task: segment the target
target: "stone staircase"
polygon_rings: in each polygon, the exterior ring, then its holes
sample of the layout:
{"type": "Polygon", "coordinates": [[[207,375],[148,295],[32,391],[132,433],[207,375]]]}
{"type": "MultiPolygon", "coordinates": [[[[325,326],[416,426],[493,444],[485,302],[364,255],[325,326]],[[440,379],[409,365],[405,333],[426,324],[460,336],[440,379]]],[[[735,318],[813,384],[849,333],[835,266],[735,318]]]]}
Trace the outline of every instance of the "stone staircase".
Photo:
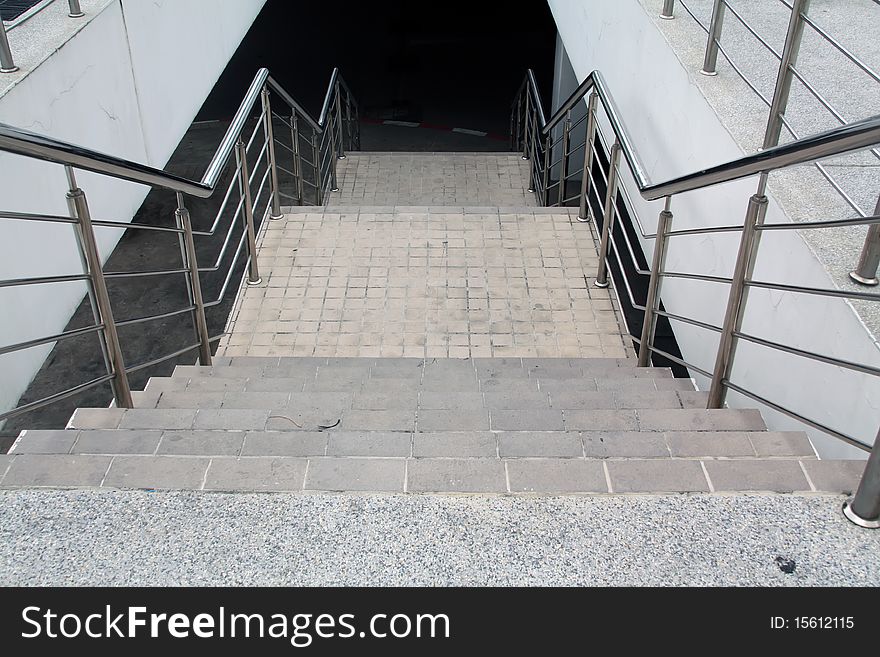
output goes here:
{"type": "Polygon", "coordinates": [[[0,487],[65,487],[231,491],[348,491],[401,493],[573,494],[608,493],[852,491],[864,463],[819,460],[803,432],[768,432],[758,411],[737,409],[705,410],[705,394],[695,390],[692,380],[674,378],[666,368],[638,368],[627,358],[480,358],[458,359],[376,358],[218,357],[212,367],[178,366],[171,377],[151,379],[143,392],[135,393],[136,409],[80,408],[62,431],[24,431],[0,464],[0,487]]]}

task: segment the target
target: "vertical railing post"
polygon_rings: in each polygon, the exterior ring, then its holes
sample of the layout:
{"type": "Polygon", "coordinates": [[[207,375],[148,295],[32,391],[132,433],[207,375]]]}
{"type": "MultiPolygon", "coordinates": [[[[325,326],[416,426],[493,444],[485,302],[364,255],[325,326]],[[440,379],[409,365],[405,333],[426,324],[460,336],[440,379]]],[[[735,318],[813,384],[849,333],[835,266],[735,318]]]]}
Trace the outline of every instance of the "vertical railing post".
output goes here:
{"type": "Polygon", "coordinates": [[[730,377],[732,370],[738,341],[735,335],[741,328],[748,297],[748,289],[744,282],[752,276],[756,259],[760,233],[758,228],[763,222],[767,207],[767,199],[764,193],[766,182],[766,174],[762,174],[758,192],[750,198],[742,232],[737,258],[732,277],[726,310],[721,332],[707,404],[707,408],[721,408],[724,403],[727,389],[726,382],[730,377]]]}
{"type": "Polygon", "coordinates": [[[525,91],[526,94],[525,99],[525,108],[523,116],[524,120],[522,124],[522,131],[523,135],[522,140],[522,159],[528,159],[528,141],[530,126],[529,115],[530,117],[530,94],[527,83],[525,91]]]}
{"type": "Polygon", "coordinates": [[[293,156],[293,170],[294,174],[298,200],[300,206],[304,205],[304,190],[302,161],[300,145],[300,137],[298,123],[298,118],[296,110],[292,108],[291,115],[291,132],[293,156]]]}
{"type": "Polygon", "coordinates": [[[793,4],[785,42],[778,72],[769,114],[763,145],[764,149],[778,145],[783,123],[782,118],[787,108],[793,76],[792,67],[796,64],[803,35],[804,21],[802,16],[808,12],[809,0],[793,0],[793,4]]]}
{"type": "Polygon", "coordinates": [[[8,40],[5,26],[1,18],[0,20],[0,73],[10,73],[19,70],[15,64],[8,40]]]}
{"type": "Polygon", "coordinates": [[[247,249],[249,257],[247,284],[256,286],[262,282],[258,269],[254,222],[249,169],[247,158],[247,151],[245,142],[239,137],[235,147],[236,162],[239,178],[239,189],[243,203],[243,213],[244,227],[246,234],[247,249]]]}
{"type": "Polygon", "coordinates": [[[77,185],[73,171],[70,167],[66,167],[69,188],[67,198],[71,216],[77,219],[78,239],[81,245],[102,328],[103,344],[106,348],[107,357],[110,368],[108,374],[112,375],[111,384],[116,405],[120,408],[133,408],[133,402],[123,356],[95,235],[85,194],[77,185]]]}
{"type": "Polygon", "coordinates": [[[312,154],[316,178],[316,205],[323,205],[323,166],[321,158],[318,134],[317,130],[313,129],[311,138],[312,154]]]}
{"type": "MultiPolygon", "coordinates": [[[[535,124],[531,128],[531,138],[529,142],[526,146],[528,150],[529,164],[529,178],[527,192],[536,193],[538,163],[537,161],[538,135],[540,131],[537,125],[537,115],[534,119],[535,124]]],[[[528,118],[526,120],[532,120],[528,118]]]]}
{"type": "Polygon", "coordinates": [[[560,165],[560,181],[558,193],[558,205],[563,208],[565,201],[566,181],[568,174],[568,162],[570,142],[571,120],[571,110],[569,110],[563,123],[563,136],[561,144],[562,150],[560,165]]]}
{"type": "Polygon", "coordinates": [[[268,161],[270,176],[271,210],[268,217],[272,220],[276,220],[284,218],[280,208],[280,194],[278,180],[278,173],[276,163],[276,156],[271,104],[268,87],[264,86],[261,92],[261,99],[264,129],[267,141],[268,161]]]}
{"type": "Polygon", "coordinates": [[[69,10],[68,16],[71,18],[80,18],[85,15],[81,9],[79,0],[68,0],[69,10]]]}
{"type": "Polygon", "coordinates": [[[606,193],[603,212],[603,222],[599,250],[599,261],[597,277],[594,286],[604,288],[609,286],[607,262],[608,252],[616,211],[616,202],[618,179],[618,166],[621,149],[620,141],[615,141],[610,154],[610,161],[606,193]]]}
{"type": "Polygon", "coordinates": [[[717,74],[717,58],[722,31],[726,6],[724,0],[715,0],[708,32],[708,39],[705,52],[703,68],[700,72],[705,75],[709,76],[713,76],[717,74]]]}
{"type": "Polygon", "coordinates": [[[590,181],[594,157],[593,146],[596,130],[596,111],[598,99],[598,93],[594,90],[589,97],[584,158],[583,178],[582,179],[580,197],[580,205],[577,219],[581,222],[585,222],[589,221],[589,197],[590,181]]]}
{"type": "Polygon", "coordinates": [[[521,95],[518,95],[511,110],[509,133],[510,149],[511,151],[515,151],[519,149],[518,136],[520,132],[521,121],[522,103],[521,95]]]}
{"type": "MultiPolygon", "coordinates": [[[[878,284],[877,272],[880,265],[880,224],[871,224],[868,228],[868,232],[861,253],[858,265],[849,275],[851,279],[859,284],[873,286],[878,284]]],[[[880,216],[880,196],[873,212],[875,216],[880,216]]]]}
{"type": "Polygon", "coordinates": [[[187,272],[187,288],[193,309],[194,326],[199,345],[199,365],[210,366],[212,362],[211,348],[199,272],[198,263],[189,211],[185,206],[182,193],[177,193],[177,202],[178,206],[175,212],[175,217],[177,228],[183,231],[181,236],[182,246],[183,265],[187,272]]]}
{"type": "Polygon", "coordinates": [[[661,19],[670,20],[674,18],[674,0],[664,0],[663,7],[660,16],[661,19]]]}
{"type": "Polygon", "coordinates": [[[544,158],[543,183],[542,196],[542,201],[541,205],[545,206],[549,205],[549,187],[550,166],[552,146],[552,130],[547,136],[545,141],[544,158]]]}
{"type": "Polygon", "coordinates": [[[340,83],[337,78],[335,86],[336,127],[337,134],[336,153],[338,159],[346,159],[342,128],[342,120],[340,83]]]}
{"type": "Polygon", "coordinates": [[[337,158],[336,133],[336,127],[333,123],[332,113],[328,118],[326,126],[330,136],[330,141],[328,154],[329,156],[331,168],[330,191],[333,192],[338,191],[337,164],[337,158]]]}
{"type": "Polygon", "coordinates": [[[844,515],[852,522],[862,527],[876,529],[880,528],[880,432],[878,432],[860,482],[856,494],[845,502],[843,509],[844,515]]]}
{"type": "Polygon", "coordinates": [[[346,119],[345,123],[348,140],[347,144],[348,146],[348,150],[354,150],[354,141],[352,121],[351,102],[351,97],[349,93],[346,93],[346,100],[345,104],[346,112],[346,119]]]}
{"type": "Polygon", "coordinates": [[[648,367],[651,363],[651,348],[654,342],[657,314],[660,304],[660,290],[662,278],[661,273],[665,268],[665,261],[667,250],[668,233],[673,216],[670,210],[671,202],[671,197],[666,197],[664,210],[660,212],[657,226],[652,265],[646,300],[642,329],[640,339],[638,357],[638,367],[648,367]]]}

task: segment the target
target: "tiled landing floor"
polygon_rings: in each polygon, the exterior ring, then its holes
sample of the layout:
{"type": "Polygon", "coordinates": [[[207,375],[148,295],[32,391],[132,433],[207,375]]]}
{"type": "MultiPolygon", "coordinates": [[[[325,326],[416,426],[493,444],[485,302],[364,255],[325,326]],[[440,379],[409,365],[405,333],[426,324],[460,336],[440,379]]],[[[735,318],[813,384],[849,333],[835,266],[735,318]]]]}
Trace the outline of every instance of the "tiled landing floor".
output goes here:
{"type": "Polygon", "coordinates": [[[329,201],[330,205],[368,205],[381,206],[404,205],[498,206],[531,206],[535,204],[534,195],[526,190],[529,177],[529,163],[514,153],[424,153],[402,152],[352,152],[345,159],[337,161],[339,191],[330,194],[329,201]]]}
{"type": "Polygon", "coordinates": [[[301,208],[277,221],[267,221],[261,234],[258,261],[264,284],[244,288],[230,318],[229,333],[221,342],[218,355],[233,356],[470,357],[625,357],[632,354],[622,338],[613,293],[593,286],[598,261],[592,224],[577,223],[576,209],[516,208],[330,208],[301,208]]]}

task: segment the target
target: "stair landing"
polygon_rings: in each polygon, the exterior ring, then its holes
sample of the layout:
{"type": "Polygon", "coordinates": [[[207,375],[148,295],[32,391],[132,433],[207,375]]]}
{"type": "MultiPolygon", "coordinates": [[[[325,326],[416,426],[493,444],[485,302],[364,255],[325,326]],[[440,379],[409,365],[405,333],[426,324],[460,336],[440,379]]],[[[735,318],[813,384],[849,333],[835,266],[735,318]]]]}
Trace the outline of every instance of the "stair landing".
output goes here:
{"type": "Polygon", "coordinates": [[[384,206],[404,205],[485,206],[536,206],[534,195],[527,190],[530,164],[515,153],[401,152],[349,152],[346,158],[337,161],[338,191],[330,194],[329,202],[334,205],[361,205],[384,206]]]}
{"type": "Polygon", "coordinates": [[[277,356],[462,358],[475,357],[618,358],[632,355],[632,347],[624,338],[613,290],[594,287],[598,261],[593,223],[578,223],[575,208],[403,207],[291,207],[283,219],[265,222],[257,246],[262,285],[243,285],[217,355],[231,356],[277,356]]]}

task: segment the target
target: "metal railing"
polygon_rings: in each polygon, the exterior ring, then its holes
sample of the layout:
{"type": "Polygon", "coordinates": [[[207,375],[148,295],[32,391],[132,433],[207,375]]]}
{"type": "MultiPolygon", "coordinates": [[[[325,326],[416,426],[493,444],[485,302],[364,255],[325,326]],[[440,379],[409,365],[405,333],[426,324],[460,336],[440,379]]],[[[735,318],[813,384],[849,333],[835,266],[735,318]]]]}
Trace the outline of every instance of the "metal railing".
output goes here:
{"type": "MultiPolygon", "coordinates": [[[[784,47],[780,53],[729,0],[714,0],[709,25],[704,24],[684,0],[678,0],[679,5],[708,36],[701,74],[712,76],[717,75],[717,59],[720,52],[734,71],[769,109],[769,128],[765,134],[764,148],[779,143],[783,128],[796,140],[800,134],[786,117],[792,79],[796,79],[834,121],[842,125],[849,123],[847,117],[824,95],[817,89],[817,85],[796,64],[806,28],[844,57],[858,71],[874,83],[880,85],[880,74],[873,69],[809,16],[810,0],[776,0],[790,12],[784,47]],[[727,12],[745,29],[758,45],[780,63],[780,69],[788,79],[784,84],[784,93],[770,99],[758,89],[757,83],[745,73],[742,67],[725,49],[722,36],[727,12]]],[[[880,228],[873,228],[868,231],[858,264],[850,273],[851,280],[862,285],[872,286],[878,284],[877,271],[880,264],[880,228]]],[[[838,179],[822,163],[815,163],[818,171],[844,203],[863,219],[871,215],[870,209],[861,207],[838,179]]],[[[674,19],[675,0],[665,0],[659,18],[674,19]]],[[[868,150],[869,156],[880,160],[880,149],[874,148],[868,150]]]]}
{"type": "Polygon", "coordinates": [[[345,156],[345,150],[359,148],[358,106],[337,69],[333,70],[319,120],[314,119],[263,69],[258,70],[200,181],[194,181],[157,169],[9,126],[0,123],[0,151],[63,165],[67,178],[69,216],[5,211],[0,210],[0,220],[63,224],[73,228],[83,272],[63,275],[0,280],[0,289],[74,282],[85,282],[93,321],[89,325],[55,334],[0,347],[0,356],[85,335],[96,334],[104,362],[103,375],[1,413],[0,421],[40,408],[109,382],[117,407],[133,407],[128,375],[195,351],[201,364],[210,365],[213,346],[223,335],[210,336],[205,311],[224,302],[238,264],[244,257],[244,275],[249,285],[261,283],[256,250],[256,231],[263,218],[281,219],[281,198],[288,198],[299,204],[321,204],[336,186],[336,160],[345,156]],[[176,203],[173,226],[159,226],[92,219],[86,195],[75,178],[78,169],[175,193],[176,203]],[[181,266],[148,271],[105,272],[95,235],[95,227],[165,233],[177,237],[181,256],[181,266]],[[120,321],[116,319],[106,280],[128,279],[151,276],[183,276],[189,303],[181,309],[120,321]],[[118,329],[190,314],[194,330],[194,341],[187,346],[134,365],[126,364],[118,329]],[[207,230],[194,230],[186,196],[223,199],[207,230]],[[221,250],[212,266],[200,266],[196,254],[195,239],[223,235],[221,250]],[[223,282],[216,298],[205,300],[203,276],[220,274],[223,282]]]}
{"type": "MultiPolygon", "coordinates": [[[[7,30],[4,21],[0,20],[0,73],[10,73],[18,71],[19,67],[15,64],[13,54],[9,45],[7,34],[7,30]]],[[[74,19],[83,18],[85,15],[81,8],[79,0],[67,0],[68,4],[68,17],[74,19]]],[[[39,10],[51,3],[46,3],[34,8],[34,10],[39,10]]],[[[31,12],[26,12],[27,16],[31,15],[31,12]]],[[[16,20],[22,20],[21,16],[16,20]]]]}
{"type": "MultiPolygon", "coordinates": [[[[722,408],[730,390],[871,454],[857,494],[845,506],[846,517],[863,526],[880,527],[880,437],[872,443],[852,436],[766,398],[731,380],[734,360],[740,341],[750,342],[775,351],[866,374],[880,375],[880,368],[782,344],[744,332],[742,322],[750,289],[756,288],[845,299],[880,300],[879,294],[787,285],[754,279],[753,272],[761,236],[766,231],[784,231],[880,225],[880,215],[835,220],[788,224],[765,224],[764,219],[767,206],[766,187],[770,172],[880,145],[880,115],[776,146],[778,113],[768,121],[764,150],[719,165],[657,184],[650,180],[600,72],[592,72],[547,121],[544,116],[534,73],[529,70],[511,107],[512,146],[530,161],[529,187],[541,204],[551,206],[579,204],[578,219],[586,223],[592,214],[602,218],[596,286],[607,287],[609,264],[615,261],[622,271],[627,256],[636,274],[648,277],[645,303],[639,305],[625,276],[621,278],[631,307],[643,315],[639,334],[627,328],[638,347],[638,366],[650,366],[655,355],[710,378],[707,408],[722,408]],[[756,175],[759,179],[756,193],[749,198],[744,224],[673,230],[673,196],[756,175]],[[665,264],[669,240],[678,236],[741,233],[735,267],[731,278],[667,270],[665,264]],[[662,282],[671,277],[727,285],[730,291],[721,327],[670,312],[661,307],[662,282]],[[709,371],[656,347],[657,321],[661,317],[718,334],[719,338],[714,367],[709,371]],[[621,168],[625,163],[643,200],[663,200],[655,232],[646,231],[625,187],[620,184],[621,168]],[[619,231],[624,243],[615,243],[614,224],[630,218],[629,226],[647,240],[655,240],[651,269],[641,268],[626,230],[619,231]],[[584,123],[583,137],[572,144],[573,130],[584,123]],[[572,113],[586,101],[586,113],[575,120],[572,113]],[[600,124],[611,127],[607,136],[600,124]]],[[[771,107],[781,107],[791,81],[790,68],[781,66],[771,107]]]]}

